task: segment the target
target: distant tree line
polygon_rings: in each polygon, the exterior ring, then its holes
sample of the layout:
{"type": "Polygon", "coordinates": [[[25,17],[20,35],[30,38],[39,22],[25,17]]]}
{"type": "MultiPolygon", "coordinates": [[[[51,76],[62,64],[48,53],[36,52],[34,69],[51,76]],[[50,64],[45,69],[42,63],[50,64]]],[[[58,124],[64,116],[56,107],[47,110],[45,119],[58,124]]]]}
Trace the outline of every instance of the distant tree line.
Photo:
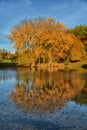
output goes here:
{"type": "Polygon", "coordinates": [[[0,49],[0,62],[6,62],[11,60],[15,60],[16,59],[15,54],[11,54],[11,52],[9,52],[6,50],[2,49],[1,51],[0,49]]]}

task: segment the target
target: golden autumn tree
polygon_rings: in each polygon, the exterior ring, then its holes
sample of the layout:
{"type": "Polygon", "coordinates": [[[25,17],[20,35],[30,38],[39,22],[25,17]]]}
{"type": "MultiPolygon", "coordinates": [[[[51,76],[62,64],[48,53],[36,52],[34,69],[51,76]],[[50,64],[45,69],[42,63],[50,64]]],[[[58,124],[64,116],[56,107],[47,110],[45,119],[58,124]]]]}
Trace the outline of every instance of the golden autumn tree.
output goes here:
{"type": "Polygon", "coordinates": [[[24,22],[19,26],[14,27],[11,33],[8,37],[14,44],[14,46],[16,50],[17,53],[18,51],[19,62],[25,64],[32,66],[32,64],[36,65],[42,63],[46,63],[49,65],[50,65],[55,62],[57,63],[63,61],[69,57],[73,62],[73,60],[77,61],[81,59],[82,57],[82,50],[83,46],[81,41],[73,34],[68,33],[67,30],[66,26],[59,22],[55,22],[53,18],[44,19],[40,18],[39,19],[31,20],[24,22]],[[77,50],[79,51],[76,51],[77,50]]]}
{"type": "Polygon", "coordinates": [[[85,57],[85,53],[83,44],[81,40],[74,35],[69,33],[65,33],[67,34],[62,35],[61,40],[62,38],[62,45],[61,43],[62,48],[61,46],[60,56],[62,59],[62,57],[66,59],[67,58],[69,58],[71,62],[72,61],[79,61],[85,57]]]}
{"type": "Polygon", "coordinates": [[[22,25],[20,26],[15,26],[11,32],[11,36],[10,34],[8,37],[11,41],[12,42],[14,43],[14,46],[16,50],[16,52],[18,55],[18,60],[20,64],[24,64],[23,63],[28,65],[28,64],[32,63],[29,61],[31,61],[32,49],[31,42],[32,44],[33,29],[32,27],[33,23],[34,22],[30,21],[27,23],[22,23],[22,25]]]}

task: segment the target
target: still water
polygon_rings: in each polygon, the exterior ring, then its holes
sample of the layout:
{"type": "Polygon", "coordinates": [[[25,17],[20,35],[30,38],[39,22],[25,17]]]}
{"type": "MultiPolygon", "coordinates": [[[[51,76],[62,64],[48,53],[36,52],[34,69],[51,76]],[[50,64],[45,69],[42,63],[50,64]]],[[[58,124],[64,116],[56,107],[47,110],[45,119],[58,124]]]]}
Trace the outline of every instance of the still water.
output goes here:
{"type": "Polygon", "coordinates": [[[31,71],[27,69],[3,69],[1,70],[0,71],[0,129],[7,130],[7,129],[16,130],[22,129],[23,130],[87,130],[87,71],[78,71],[74,70],[68,71],[54,71],[50,72],[46,70],[36,71],[31,71]]]}

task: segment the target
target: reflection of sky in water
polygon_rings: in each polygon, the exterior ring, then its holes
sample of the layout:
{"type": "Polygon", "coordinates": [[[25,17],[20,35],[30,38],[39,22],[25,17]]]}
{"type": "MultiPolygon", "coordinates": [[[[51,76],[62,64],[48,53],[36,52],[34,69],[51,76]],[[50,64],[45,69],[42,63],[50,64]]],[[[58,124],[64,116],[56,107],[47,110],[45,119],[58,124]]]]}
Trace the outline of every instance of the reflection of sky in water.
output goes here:
{"type": "Polygon", "coordinates": [[[9,80],[13,78],[13,80],[16,76],[16,71],[14,70],[4,69],[6,70],[0,70],[0,81],[4,81],[9,80]]]}
{"type": "Polygon", "coordinates": [[[16,71],[15,70],[7,69],[4,69],[0,70],[0,101],[3,97],[3,100],[7,100],[5,98],[10,95],[10,94],[14,88],[16,80],[16,71]]]}
{"type": "MultiPolygon", "coordinates": [[[[68,111],[72,109],[73,107],[73,110],[76,110],[76,111],[81,112],[85,112],[83,113],[87,112],[87,105],[82,105],[82,106],[78,104],[77,104],[73,101],[69,101],[67,107],[68,108],[64,108],[65,110],[68,109],[68,111]]],[[[75,114],[73,113],[75,111],[73,111],[72,112],[71,114],[75,114]]]]}

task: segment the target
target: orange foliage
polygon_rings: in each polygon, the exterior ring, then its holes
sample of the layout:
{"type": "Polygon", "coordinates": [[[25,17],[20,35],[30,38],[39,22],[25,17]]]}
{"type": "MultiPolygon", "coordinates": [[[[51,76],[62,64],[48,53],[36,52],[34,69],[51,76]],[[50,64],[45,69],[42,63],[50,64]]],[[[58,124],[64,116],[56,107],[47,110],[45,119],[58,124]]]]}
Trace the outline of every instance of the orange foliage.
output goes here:
{"type": "Polygon", "coordinates": [[[20,26],[13,29],[9,37],[10,40],[15,43],[15,49],[20,52],[24,53],[25,50],[32,50],[32,53],[33,57],[36,57],[32,60],[36,60],[34,62],[38,61],[42,62],[44,61],[45,63],[50,61],[51,63],[53,62],[57,62],[62,60],[63,61],[69,57],[72,59],[70,60],[80,60],[82,56],[82,54],[81,50],[83,47],[82,43],[77,37],[72,34],[68,33],[67,30],[66,26],[62,25],[63,24],[59,22],[55,22],[53,18],[48,18],[50,19],[41,19],[31,20],[26,23],[24,23],[20,26]],[[77,57],[76,55],[77,53],[77,57]]]}

